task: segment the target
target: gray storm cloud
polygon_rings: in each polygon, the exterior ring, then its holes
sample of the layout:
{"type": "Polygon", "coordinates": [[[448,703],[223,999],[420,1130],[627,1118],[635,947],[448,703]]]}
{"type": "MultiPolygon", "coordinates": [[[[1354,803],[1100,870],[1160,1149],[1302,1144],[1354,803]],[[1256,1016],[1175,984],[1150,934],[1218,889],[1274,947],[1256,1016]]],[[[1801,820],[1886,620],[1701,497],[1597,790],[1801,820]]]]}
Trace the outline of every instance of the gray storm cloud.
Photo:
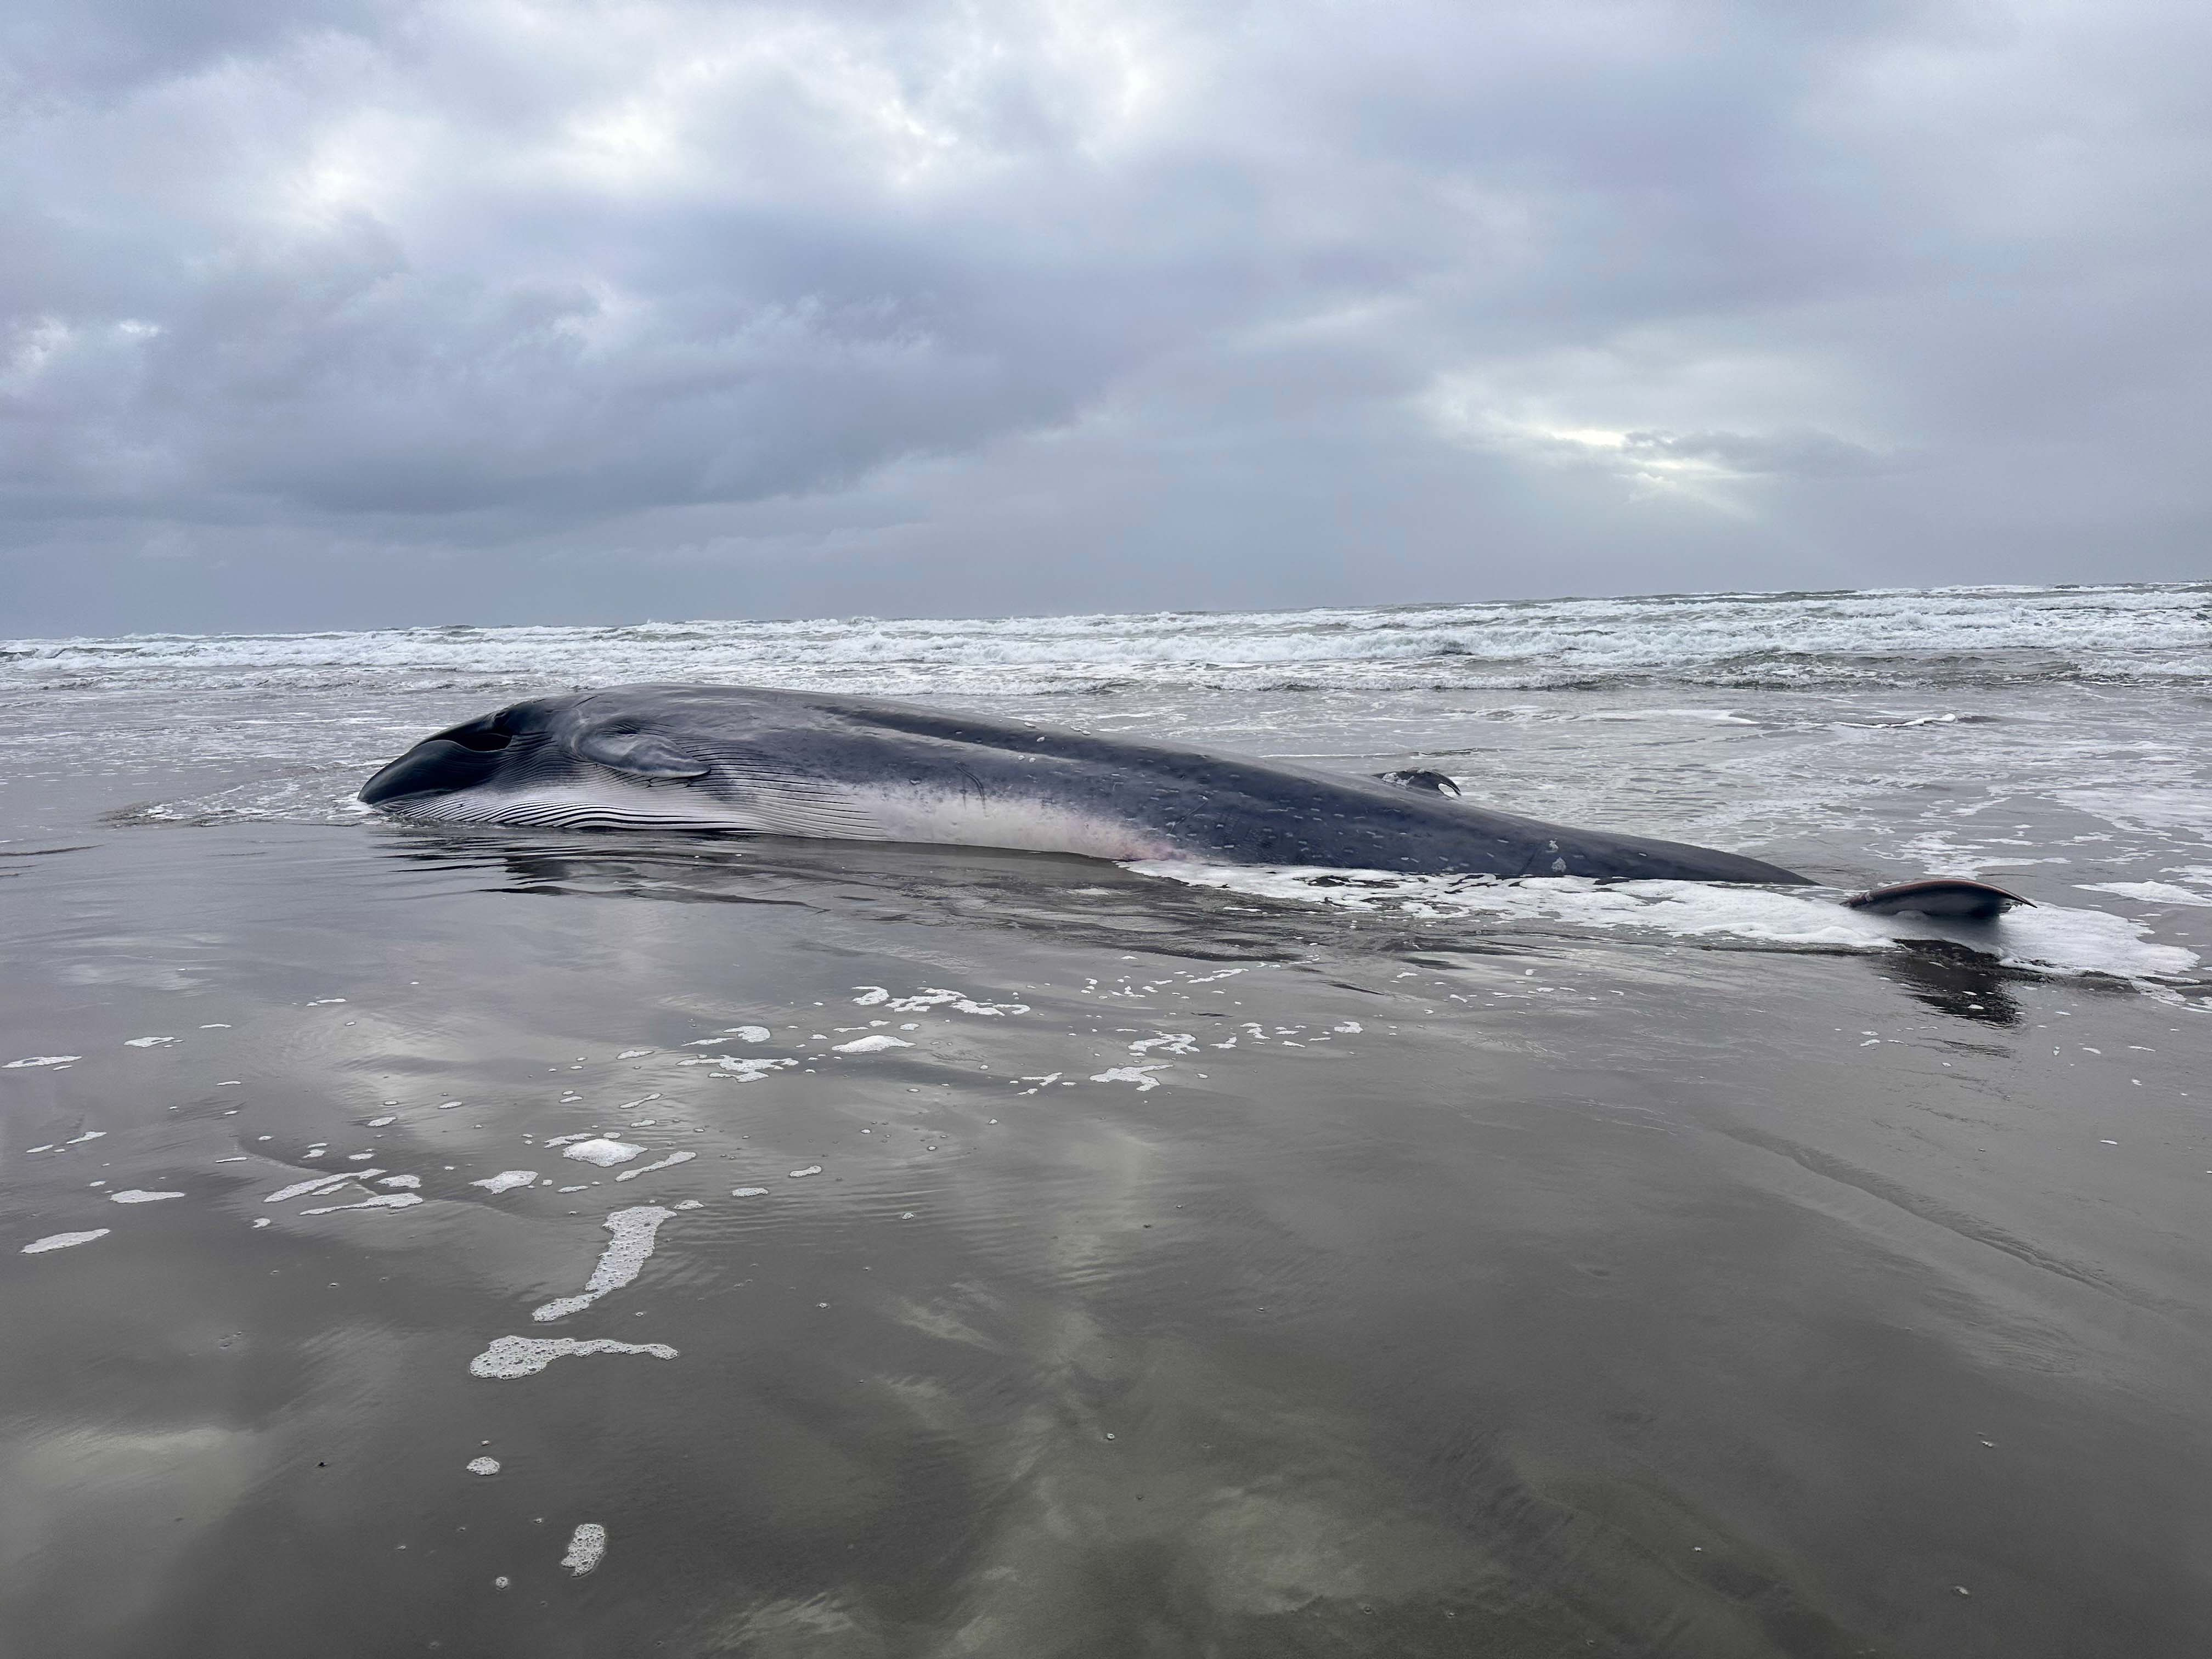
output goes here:
{"type": "Polygon", "coordinates": [[[0,23],[0,630],[16,632],[742,614],[1352,602],[1608,589],[2197,575],[2209,520],[2201,289],[2211,125],[2193,74],[2212,42],[2205,13],[2176,5],[1583,3],[1524,7],[1081,3],[138,3],[21,0],[0,23]]]}

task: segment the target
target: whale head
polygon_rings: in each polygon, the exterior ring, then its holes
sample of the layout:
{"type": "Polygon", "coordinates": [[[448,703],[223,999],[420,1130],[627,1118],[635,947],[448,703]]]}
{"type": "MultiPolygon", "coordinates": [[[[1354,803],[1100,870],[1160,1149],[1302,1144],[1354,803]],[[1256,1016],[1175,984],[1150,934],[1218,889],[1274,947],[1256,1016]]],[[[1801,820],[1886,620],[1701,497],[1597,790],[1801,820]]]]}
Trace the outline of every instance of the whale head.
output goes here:
{"type": "Polygon", "coordinates": [[[358,793],[362,803],[402,814],[495,781],[507,769],[518,740],[527,749],[543,743],[542,722],[537,707],[525,702],[465,722],[425,738],[371,776],[358,793]]]}
{"type": "Polygon", "coordinates": [[[529,806],[559,798],[574,802],[596,785],[600,791],[618,781],[635,787],[683,782],[705,776],[711,768],[616,710],[592,711],[589,698],[557,697],[517,703],[428,737],[371,776],[358,792],[361,801],[396,817],[440,823],[514,822],[539,818],[529,806]]]}

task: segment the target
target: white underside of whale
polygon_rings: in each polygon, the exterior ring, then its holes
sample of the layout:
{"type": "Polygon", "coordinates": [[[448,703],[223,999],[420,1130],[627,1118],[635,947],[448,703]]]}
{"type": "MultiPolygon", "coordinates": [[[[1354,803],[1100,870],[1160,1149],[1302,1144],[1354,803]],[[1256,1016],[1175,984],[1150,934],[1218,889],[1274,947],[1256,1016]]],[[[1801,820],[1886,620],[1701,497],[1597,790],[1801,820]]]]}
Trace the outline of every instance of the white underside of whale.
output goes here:
{"type": "Polygon", "coordinates": [[[907,785],[873,788],[761,788],[743,802],[703,789],[658,786],[539,788],[506,792],[481,789],[415,802],[396,802],[386,811],[410,822],[448,824],[498,824],[552,829],[644,829],[707,830],[831,839],[959,845],[1066,854],[1106,860],[1178,860],[1195,855],[1155,831],[1119,818],[1040,799],[991,797],[907,785]]]}

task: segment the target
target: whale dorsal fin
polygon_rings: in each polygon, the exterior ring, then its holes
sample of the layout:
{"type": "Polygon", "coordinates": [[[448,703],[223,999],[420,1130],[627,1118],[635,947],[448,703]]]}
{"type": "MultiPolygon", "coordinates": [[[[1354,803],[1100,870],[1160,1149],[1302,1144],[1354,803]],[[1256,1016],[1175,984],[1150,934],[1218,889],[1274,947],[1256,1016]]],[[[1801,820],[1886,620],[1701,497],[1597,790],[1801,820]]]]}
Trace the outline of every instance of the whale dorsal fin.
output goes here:
{"type": "Polygon", "coordinates": [[[1462,792],[1452,779],[1441,772],[1422,769],[1407,769],[1374,775],[1380,781],[1417,792],[1443,795],[1459,796],[1462,792]]]}
{"type": "Polygon", "coordinates": [[[576,738],[574,748],[580,756],[612,769],[646,778],[691,779],[706,775],[711,768],[706,762],[687,754],[660,735],[608,726],[588,731],[576,738]]]}
{"type": "Polygon", "coordinates": [[[1878,887],[1844,901],[1847,907],[1884,915],[1913,912],[1928,916],[1984,919],[1995,917],[2014,905],[2033,905],[2033,902],[1993,884],[1972,879],[1935,878],[1878,887]]]}

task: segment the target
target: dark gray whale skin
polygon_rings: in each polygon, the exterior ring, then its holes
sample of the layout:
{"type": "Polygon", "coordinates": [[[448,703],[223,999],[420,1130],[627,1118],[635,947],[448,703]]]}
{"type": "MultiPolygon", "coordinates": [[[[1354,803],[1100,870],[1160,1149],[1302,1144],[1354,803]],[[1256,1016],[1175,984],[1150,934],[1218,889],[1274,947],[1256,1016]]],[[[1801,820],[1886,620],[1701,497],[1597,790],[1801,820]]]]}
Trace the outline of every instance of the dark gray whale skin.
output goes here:
{"type": "Polygon", "coordinates": [[[1286,763],[863,697],[710,685],[643,684],[521,702],[428,738],[369,778],[359,798],[392,817],[422,822],[578,828],[664,827],[1019,848],[1115,858],[1353,867],[1395,872],[1802,884],[1808,878],[1753,858],[1667,841],[1573,829],[1475,806],[1437,793],[1286,763]]]}

